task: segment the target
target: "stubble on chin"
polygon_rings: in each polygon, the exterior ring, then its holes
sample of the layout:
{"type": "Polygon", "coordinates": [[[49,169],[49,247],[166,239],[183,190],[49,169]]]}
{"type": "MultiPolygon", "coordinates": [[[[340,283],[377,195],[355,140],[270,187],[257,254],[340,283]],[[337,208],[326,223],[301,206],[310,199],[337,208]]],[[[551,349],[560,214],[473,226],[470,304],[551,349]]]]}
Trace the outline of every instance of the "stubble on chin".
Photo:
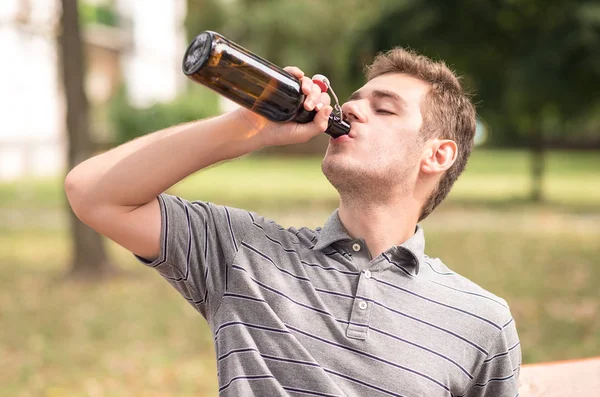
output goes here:
{"type": "Polygon", "coordinates": [[[332,185],[338,192],[341,198],[346,204],[353,203],[360,205],[369,205],[367,204],[387,200],[393,189],[391,185],[394,183],[395,176],[390,170],[378,170],[365,164],[358,163],[356,160],[342,157],[336,159],[333,157],[325,157],[321,165],[322,172],[332,185]]]}

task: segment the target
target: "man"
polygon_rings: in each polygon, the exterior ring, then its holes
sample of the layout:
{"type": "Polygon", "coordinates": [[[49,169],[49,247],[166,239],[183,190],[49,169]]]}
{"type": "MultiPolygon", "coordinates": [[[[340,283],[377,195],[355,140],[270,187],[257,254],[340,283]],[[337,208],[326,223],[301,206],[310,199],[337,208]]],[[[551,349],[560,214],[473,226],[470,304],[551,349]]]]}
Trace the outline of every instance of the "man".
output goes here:
{"type": "Polygon", "coordinates": [[[306,110],[318,109],[315,121],[306,125],[272,123],[243,108],[220,116],[174,127],[147,135],[83,162],[70,172],[64,184],[71,206],[81,220],[137,255],[143,262],[159,271],[207,320],[214,335],[220,390],[222,396],[516,396],[521,353],[516,328],[506,302],[448,269],[440,260],[424,255],[424,234],[417,222],[425,218],[442,201],[465,166],[472,147],[475,128],[475,110],[453,73],[443,64],[398,48],[378,56],[368,69],[367,82],[342,107],[351,127],[349,136],[330,140],[321,170],[340,194],[340,205],[321,229],[285,229],[255,213],[199,201],[191,202],[162,193],[187,176],[210,165],[268,146],[303,142],[325,131],[331,109],[329,97],[294,67],[286,69],[302,80],[306,110]]]}

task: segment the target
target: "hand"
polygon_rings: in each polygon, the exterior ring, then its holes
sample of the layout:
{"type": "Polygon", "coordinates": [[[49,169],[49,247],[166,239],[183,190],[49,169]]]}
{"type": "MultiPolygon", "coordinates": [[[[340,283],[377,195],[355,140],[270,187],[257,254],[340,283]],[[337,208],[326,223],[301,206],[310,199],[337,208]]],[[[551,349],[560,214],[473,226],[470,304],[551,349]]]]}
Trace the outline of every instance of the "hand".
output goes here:
{"type": "Polygon", "coordinates": [[[290,66],[283,69],[299,79],[301,83],[301,89],[305,96],[303,107],[308,111],[316,110],[317,114],[312,122],[304,124],[293,122],[278,123],[270,121],[263,117],[245,108],[240,108],[235,111],[241,117],[249,124],[252,129],[258,130],[255,137],[260,140],[260,147],[284,145],[307,142],[327,129],[329,117],[333,109],[330,105],[331,99],[327,93],[322,93],[320,87],[313,83],[311,79],[305,76],[299,68],[290,66]]]}

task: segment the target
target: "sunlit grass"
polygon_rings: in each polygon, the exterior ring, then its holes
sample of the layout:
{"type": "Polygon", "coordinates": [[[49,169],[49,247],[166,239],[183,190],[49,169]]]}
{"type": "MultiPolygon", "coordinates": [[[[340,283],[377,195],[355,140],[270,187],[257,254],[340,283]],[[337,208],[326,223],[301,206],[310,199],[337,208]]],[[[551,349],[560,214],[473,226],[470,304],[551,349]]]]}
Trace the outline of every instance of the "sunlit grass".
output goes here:
{"type": "MultiPolygon", "coordinates": [[[[320,167],[321,157],[300,158],[292,157],[263,157],[251,155],[237,160],[224,163],[196,173],[174,187],[172,191],[187,198],[214,201],[240,206],[254,205],[258,206],[303,205],[315,205],[335,203],[338,195],[322,174],[320,167]]],[[[529,174],[529,154],[524,151],[475,149],[465,172],[458,180],[449,198],[449,202],[464,202],[475,201],[500,202],[508,200],[525,201],[529,196],[530,181],[529,174]]],[[[548,157],[547,171],[544,180],[546,197],[549,203],[571,206],[600,207],[600,152],[551,152],[548,157]]],[[[50,180],[7,182],[0,183],[0,208],[57,208],[65,203],[61,180],[56,178],[50,180]]]]}
{"type": "MultiPolygon", "coordinates": [[[[0,183],[0,396],[217,396],[216,367],[210,332],[202,317],[165,281],[114,244],[107,242],[113,262],[124,272],[121,277],[102,283],[69,281],[64,278],[69,266],[70,246],[60,181],[0,183]]],[[[448,266],[509,301],[522,340],[524,363],[600,356],[600,243],[600,156],[597,152],[578,155],[555,153],[550,158],[546,187],[550,204],[536,205],[524,201],[528,194],[527,157],[519,151],[476,151],[465,175],[461,177],[448,202],[424,222],[428,255],[442,258],[448,266]]],[[[320,226],[336,204],[336,194],[320,172],[320,159],[261,159],[252,156],[198,173],[171,190],[189,199],[200,199],[254,209],[286,226],[320,226]]]]}
{"type": "Polygon", "coordinates": [[[0,380],[2,396],[54,396],[89,395],[113,396],[130,395],[151,396],[168,395],[187,396],[212,395],[216,387],[216,380],[212,341],[206,325],[191,306],[182,303],[177,293],[155,273],[139,264],[125,251],[111,244],[112,259],[128,271],[121,277],[105,283],[79,283],[67,280],[63,277],[67,269],[69,248],[64,233],[21,231],[10,235],[0,234],[0,270],[3,274],[0,285],[0,312],[3,318],[0,333],[0,380]]]}
{"type": "MultiPolygon", "coordinates": [[[[215,359],[209,329],[198,313],[152,270],[135,261],[127,252],[110,243],[111,258],[126,272],[124,276],[105,283],[76,283],[62,278],[68,269],[69,247],[66,230],[22,229],[0,233],[0,309],[2,325],[0,329],[0,382],[3,386],[0,395],[15,396],[114,396],[125,395],[148,396],[216,396],[215,359]]],[[[600,269],[598,261],[600,230],[583,215],[549,212],[543,209],[523,213],[510,211],[498,212],[487,209],[465,211],[452,207],[425,221],[428,255],[440,257],[452,268],[508,301],[517,322],[526,363],[595,356],[600,355],[600,269]]],[[[277,218],[284,226],[305,224],[313,227],[322,224],[329,212],[323,210],[283,213],[276,210],[266,212],[267,216],[277,218]]]]}

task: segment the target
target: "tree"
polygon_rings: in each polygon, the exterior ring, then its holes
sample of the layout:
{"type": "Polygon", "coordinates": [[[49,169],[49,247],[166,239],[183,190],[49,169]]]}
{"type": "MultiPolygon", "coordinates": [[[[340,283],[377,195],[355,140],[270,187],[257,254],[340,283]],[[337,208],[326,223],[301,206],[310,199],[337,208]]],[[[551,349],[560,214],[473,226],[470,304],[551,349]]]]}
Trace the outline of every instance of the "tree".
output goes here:
{"type": "MultiPolygon", "coordinates": [[[[187,0],[187,13],[185,26],[190,40],[203,30],[214,30],[258,55],[282,67],[289,65],[297,66],[304,70],[309,76],[318,73],[326,75],[331,81],[337,95],[341,100],[349,95],[356,87],[351,87],[348,83],[348,38],[357,28],[377,15],[378,8],[371,5],[365,7],[365,2],[361,0],[302,1],[292,0],[236,0],[232,1],[210,0],[187,0]]],[[[261,154],[296,154],[300,155],[322,153],[328,142],[328,137],[324,134],[306,143],[302,144],[267,148],[261,150],[261,154]]]]}
{"type": "MultiPolygon", "coordinates": [[[[543,199],[544,150],[548,142],[572,133],[567,127],[590,116],[600,101],[597,93],[600,77],[600,5],[578,0],[567,2],[557,0],[503,1],[489,1],[465,0],[457,3],[444,0],[410,0],[401,2],[387,2],[380,16],[354,43],[354,57],[362,59],[397,45],[409,46],[435,58],[441,57],[466,77],[466,85],[477,89],[477,98],[481,104],[478,111],[497,134],[496,140],[506,145],[525,142],[531,148],[532,156],[531,168],[532,182],[531,197],[535,202],[543,199]]],[[[354,66],[354,75],[358,73],[358,65],[354,66]]]]}
{"type": "MultiPolygon", "coordinates": [[[[71,169],[92,155],[92,144],[90,136],[89,117],[89,105],[84,88],[84,63],[83,48],[78,16],[78,5],[77,0],[61,0],[62,7],[61,28],[58,39],[62,77],[66,106],[66,123],[68,138],[68,167],[71,169]]],[[[70,229],[73,243],[72,260],[70,274],[77,278],[95,278],[114,273],[114,267],[110,265],[103,242],[102,237],[79,220],[69,207],[70,229]]]]}
{"type": "Polygon", "coordinates": [[[329,77],[341,99],[351,93],[357,87],[350,87],[347,80],[349,39],[359,27],[371,22],[379,13],[379,7],[376,2],[367,6],[363,0],[300,1],[294,0],[236,0],[232,1],[208,0],[187,0],[186,29],[190,40],[203,30],[214,30],[272,62],[280,66],[294,65],[300,67],[308,74],[324,74],[329,77]]]}

